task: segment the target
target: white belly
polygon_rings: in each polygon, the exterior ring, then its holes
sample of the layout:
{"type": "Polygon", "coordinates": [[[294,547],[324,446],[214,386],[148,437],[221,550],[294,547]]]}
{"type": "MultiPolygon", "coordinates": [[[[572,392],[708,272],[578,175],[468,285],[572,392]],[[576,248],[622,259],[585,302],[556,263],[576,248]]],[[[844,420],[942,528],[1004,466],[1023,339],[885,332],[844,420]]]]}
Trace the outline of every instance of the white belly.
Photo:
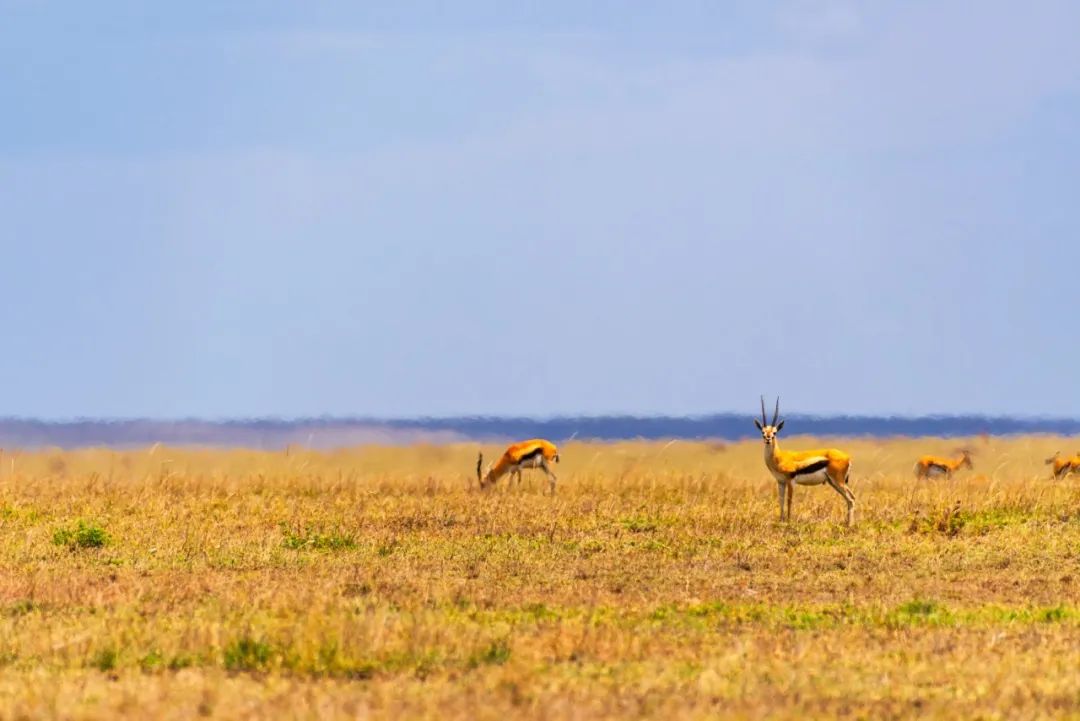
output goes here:
{"type": "Polygon", "coordinates": [[[524,460],[517,464],[518,469],[523,469],[536,468],[540,467],[542,456],[537,455],[524,460]]]}
{"type": "Polygon", "coordinates": [[[794,479],[795,483],[802,485],[819,485],[827,482],[828,478],[826,469],[821,469],[821,470],[808,474],[797,475],[794,479]]]}

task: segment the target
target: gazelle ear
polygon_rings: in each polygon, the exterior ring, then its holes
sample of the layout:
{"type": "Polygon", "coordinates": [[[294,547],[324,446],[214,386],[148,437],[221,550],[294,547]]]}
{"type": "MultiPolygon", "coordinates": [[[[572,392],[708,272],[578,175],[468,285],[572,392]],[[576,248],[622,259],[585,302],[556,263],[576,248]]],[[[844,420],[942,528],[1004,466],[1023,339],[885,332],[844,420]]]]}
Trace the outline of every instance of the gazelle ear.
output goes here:
{"type": "Polygon", "coordinates": [[[783,427],[785,422],[784,420],[780,420],[778,424],[776,426],[776,432],[779,432],[783,427]]]}
{"type": "Polygon", "coordinates": [[[755,425],[759,431],[762,431],[763,429],[761,422],[757,419],[755,417],[754,422],[755,425]]]}

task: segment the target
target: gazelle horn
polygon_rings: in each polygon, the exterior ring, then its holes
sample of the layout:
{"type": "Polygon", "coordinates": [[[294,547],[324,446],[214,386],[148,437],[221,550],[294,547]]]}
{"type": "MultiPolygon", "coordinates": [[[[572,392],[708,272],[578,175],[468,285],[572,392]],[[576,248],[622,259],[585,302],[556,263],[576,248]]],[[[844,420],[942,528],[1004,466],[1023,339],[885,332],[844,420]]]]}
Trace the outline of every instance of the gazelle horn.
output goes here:
{"type": "Polygon", "coordinates": [[[779,415],[779,397],[777,397],[776,402],[772,424],[774,426],[776,425],[779,415]]]}

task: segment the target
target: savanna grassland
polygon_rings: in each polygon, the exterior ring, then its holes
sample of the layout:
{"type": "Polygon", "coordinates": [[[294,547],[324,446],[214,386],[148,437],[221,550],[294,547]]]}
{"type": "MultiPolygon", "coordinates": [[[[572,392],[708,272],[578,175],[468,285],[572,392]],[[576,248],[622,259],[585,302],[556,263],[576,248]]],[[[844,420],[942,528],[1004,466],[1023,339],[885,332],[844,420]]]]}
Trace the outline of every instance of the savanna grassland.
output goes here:
{"type": "MultiPolygon", "coordinates": [[[[6,452],[0,459],[0,718],[412,718],[467,719],[851,717],[1037,718],[1080,715],[1080,477],[1052,481],[1042,459],[1080,444],[1074,438],[829,441],[854,455],[853,486],[858,502],[856,527],[843,527],[843,502],[826,486],[795,490],[793,523],[779,525],[775,485],[764,468],[760,443],[571,443],[563,448],[556,496],[536,471],[522,485],[481,493],[474,487],[475,446],[363,448],[331,453],[179,450],[6,452]],[[963,443],[975,450],[975,468],[950,480],[914,481],[911,465],[920,453],[950,451],[963,443]]],[[[784,448],[817,445],[812,439],[790,438],[784,448]]]]}

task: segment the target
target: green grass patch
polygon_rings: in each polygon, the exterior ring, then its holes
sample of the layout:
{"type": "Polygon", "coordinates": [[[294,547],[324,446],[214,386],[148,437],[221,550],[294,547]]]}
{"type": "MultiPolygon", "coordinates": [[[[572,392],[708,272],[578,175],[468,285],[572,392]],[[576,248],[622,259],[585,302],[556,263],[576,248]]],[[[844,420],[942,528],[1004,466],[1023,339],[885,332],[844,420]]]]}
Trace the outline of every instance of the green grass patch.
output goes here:
{"type": "Polygon", "coordinates": [[[398,548],[400,544],[395,540],[388,540],[390,541],[383,542],[377,545],[376,552],[379,557],[387,557],[393,554],[398,548]]]}
{"type": "Polygon", "coordinates": [[[226,669],[232,671],[260,671],[268,668],[273,655],[273,649],[268,643],[247,636],[243,636],[233,641],[226,646],[223,653],[223,662],[226,669]]]}
{"type": "Polygon", "coordinates": [[[1032,509],[1012,507],[989,508],[974,511],[963,509],[958,505],[913,515],[908,525],[908,533],[927,535],[942,535],[948,537],[982,535],[998,530],[1021,525],[1037,520],[1039,516],[1032,509]]]}
{"type": "Polygon", "coordinates": [[[152,672],[160,670],[164,668],[166,664],[166,660],[162,653],[158,650],[154,650],[143,656],[139,661],[140,668],[145,672],[152,672]]]}
{"type": "Polygon", "coordinates": [[[355,537],[337,530],[324,532],[308,527],[302,531],[289,529],[286,525],[282,524],[283,539],[282,544],[285,548],[293,550],[312,549],[310,550],[329,551],[348,550],[356,548],[357,544],[355,537]]]}
{"type": "Polygon", "coordinates": [[[947,607],[935,601],[926,599],[916,598],[902,604],[886,615],[883,620],[884,625],[891,627],[901,627],[922,625],[945,626],[957,625],[958,620],[947,607]]]}
{"type": "Polygon", "coordinates": [[[170,659],[167,666],[169,670],[175,671],[191,667],[195,665],[196,659],[187,654],[179,654],[170,659]]]}
{"type": "Polygon", "coordinates": [[[563,548],[575,554],[581,558],[588,558],[606,551],[608,547],[601,539],[590,538],[583,540],[571,540],[563,543],[563,548]]]}
{"type": "Polygon", "coordinates": [[[1039,610],[1035,617],[1040,621],[1047,623],[1061,622],[1073,617],[1075,617],[1075,611],[1060,605],[1058,606],[1039,610]]]}
{"type": "Polygon", "coordinates": [[[943,608],[933,601],[918,599],[914,599],[903,604],[896,609],[897,613],[905,615],[927,617],[936,613],[943,608]]]}
{"type": "MultiPolygon", "coordinates": [[[[760,625],[765,627],[807,630],[825,629],[848,625],[870,628],[900,628],[922,626],[947,627],[982,627],[1006,624],[1073,623],[1080,621],[1080,610],[1072,606],[1060,605],[1048,608],[1028,607],[1011,608],[989,605],[963,609],[951,609],[936,601],[917,597],[892,609],[869,606],[840,605],[819,607],[791,605],[747,604],[716,602],[688,605],[665,605],[653,609],[646,614],[645,619],[658,624],[700,628],[711,625],[760,625]]],[[[621,625],[634,624],[634,618],[622,618],[621,625]]]]}
{"type": "Polygon", "coordinates": [[[29,599],[24,599],[11,604],[3,609],[3,615],[10,617],[21,617],[41,608],[41,605],[29,599]]]}
{"type": "Polygon", "coordinates": [[[113,646],[100,649],[91,660],[91,665],[99,670],[104,672],[114,670],[117,666],[118,659],[119,655],[117,650],[113,646]]]}
{"type": "Polygon", "coordinates": [[[504,639],[500,639],[491,642],[482,648],[471,654],[466,663],[467,668],[473,669],[481,666],[494,665],[500,666],[506,663],[510,659],[511,653],[511,648],[508,640],[504,639]]]}
{"type": "Polygon", "coordinates": [[[111,543],[111,537],[103,527],[96,523],[79,520],[74,527],[61,527],[54,530],[52,541],[55,545],[67,547],[69,550],[101,548],[111,543]]]}
{"type": "Polygon", "coordinates": [[[527,605],[524,610],[526,614],[530,615],[537,620],[556,620],[560,618],[558,610],[549,608],[548,606],[542,603],[535,603],[527,605]]]}
{"type": "MultiPolygon", "coordinates": [[[[339,643],[335,641],[326,641],[319,647],[316,657],[315,666],[311,671],[318,675],[325,676],[350,678],[356,680],[367,679],[373,677],[378,669],[376,664],[367,660],[354,660],[346,658],[342,653],[339,643]]],[[[303,667],[295,670],[304,671],[303,667]]]]}
{"type": "Polygon", "coordinates": [[[656,531],[659,525],[656,520],[641,516],[633,516],[620,519],[620,525],[626,530],[635,533],[643,533],[656,531]]]}

